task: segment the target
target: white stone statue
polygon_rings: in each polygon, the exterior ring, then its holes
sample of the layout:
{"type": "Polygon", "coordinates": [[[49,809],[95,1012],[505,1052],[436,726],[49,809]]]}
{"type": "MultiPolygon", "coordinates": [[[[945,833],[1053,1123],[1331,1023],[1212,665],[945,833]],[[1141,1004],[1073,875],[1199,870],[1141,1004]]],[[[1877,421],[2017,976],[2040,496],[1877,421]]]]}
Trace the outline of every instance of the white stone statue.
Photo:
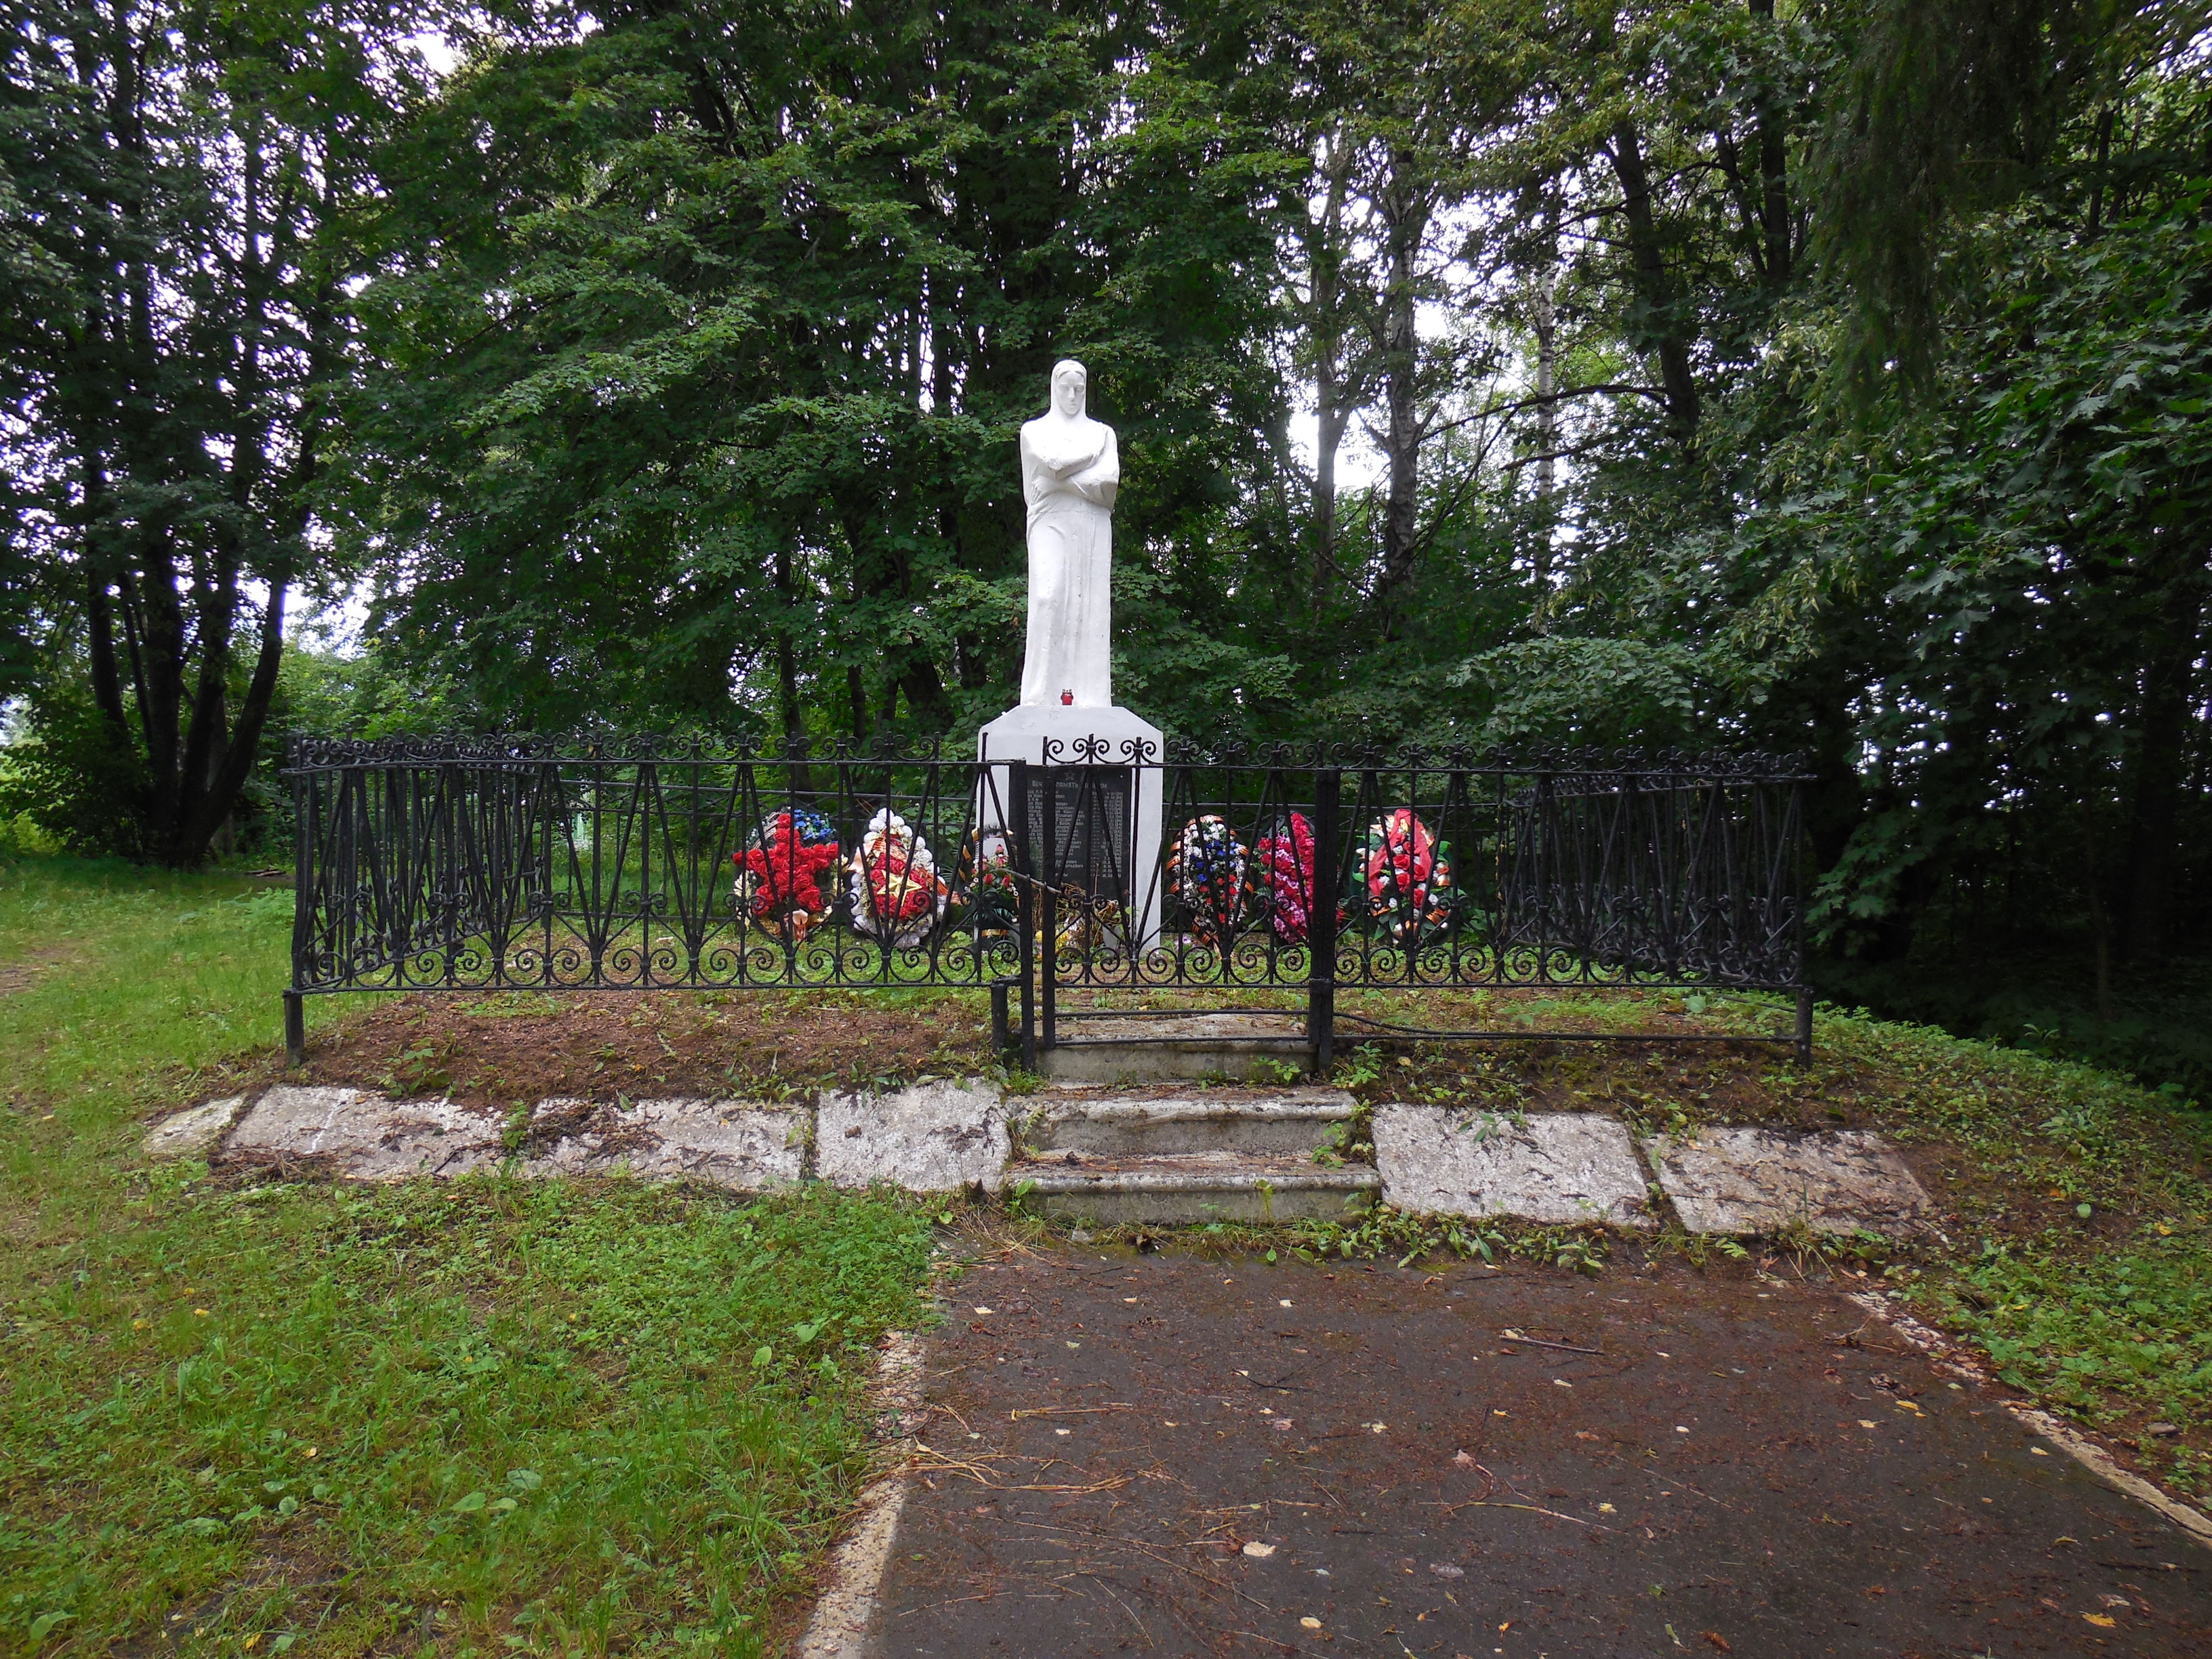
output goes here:
{"type": "Polygon", "coordinates": [[[1161,930],[1162,732],[1133,712],[1113,706],[1110,665],[1111,513],[1121,477],[1115,432],[1086,416],[1087,374],[1081,362],[1056,363],[1051,376],[1051,409],[1023,427],[1018,452],[1027,522],[1029,575],[1026,645],[1018,704],[980,729],[977,757],[988,763],[975,806],[977,825],[1004,845],[1015,800],[1011,763],[1048,763],[1061,771],[1049,784],[1032,775],[1029,807],[1036,857],[1051,859],[1067,879],[1121,908],[1115,936],[1149,950],[1161,930]],[[1110,810],[1076,838],[1066,820],[1082,792],[1065,770],[1086,764],[1119,771],[1099,784],[1103,798],[1129,802],[1127,815],[1110,810]]]}
{"type": "Polygon", "coordinates": [[[1081,362],[1064,359],[1051,370],[1050,410],[1022,428],[1019,453],[1027,517],[1029,568],[1026,647],[1019,702],[1024,707],[1066,705],[1093,709],[1111,708],[1111,512],[1120,480],[1117,442],[1112,428],[1087,416],[1087,373],[1081,362]]]}

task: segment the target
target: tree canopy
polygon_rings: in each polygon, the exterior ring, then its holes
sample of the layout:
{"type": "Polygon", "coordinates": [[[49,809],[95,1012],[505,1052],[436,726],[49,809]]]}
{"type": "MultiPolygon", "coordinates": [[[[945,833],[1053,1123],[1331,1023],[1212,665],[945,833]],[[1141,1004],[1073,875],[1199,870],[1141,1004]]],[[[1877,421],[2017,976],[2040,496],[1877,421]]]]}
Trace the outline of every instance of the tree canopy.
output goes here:
{"type": "Polygon", "coordinates": [[[15,774],[81,802],[69,832],[188,862],[218,833],[270,714],[285,715],[284,599],[364,584],[373,675],[422,689],[445,719],[552,728],[588,720],[810,741],[966,732],[1006,705],[1018,674],[1024,570],[1013,437],[1061,356],[1089,364],[1094,410],[1121,432],[1115,646],[1121,700],[1182,733],[1455,743],[1753,744],[1812,756],[1820,941],[1839,961],[1902,961],[1937,937],[2078,935],[2106,963],[2159,959],[2207,919],[2206,415],[2212,126],[2205,8],[2164,0],[1680,0],[1622,6],[1522,0],[1153,0],[1153,3],[520,0],[465,12],[347,0],[27,0],[7,38],[0,188],[12,568],[24,720],[15,774]],[[407,44],[429,33],[453,59],[433,76],[407,44]]]}

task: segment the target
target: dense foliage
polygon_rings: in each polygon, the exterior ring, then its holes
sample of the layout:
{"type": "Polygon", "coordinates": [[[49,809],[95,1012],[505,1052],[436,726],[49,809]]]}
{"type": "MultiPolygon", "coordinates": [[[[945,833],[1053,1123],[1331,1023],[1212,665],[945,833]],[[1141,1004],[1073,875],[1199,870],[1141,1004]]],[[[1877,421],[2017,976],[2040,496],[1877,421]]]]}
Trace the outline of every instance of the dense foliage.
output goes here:
{"type": "Polygon", "coordinates": [[[219,833],[270,708],[383,721],[410,707],[478,723],[682,725],[774,740],[964,732],[1006,705],[1018,672],[1024,568],[1012,439],[1060,356],[1089,362],[1096,410],[1122,433],[1115,648],[1121,700],[1180,732],[1450,742],[1753,743],[1813,755],[1819,935],[1844,983],[1875,997],[1911,963],[2043,949],[2095,963],[2095,1017],[2111,1026],[2138,974],[2201,933],[2211,901],[2205,459],[2212,125],[2204,8],[2172,0],[1674,0],[1625,7],[1498,0],[819,6],[799,0],[522,2],[455,18],[337,0],[251,0],[207,15],[164,0],[32,0],[8,38],[0,207],[15,556],[36,647],[12,795],[70,840],[189,862],[219,833]],[[282,598],[364,577],[373,607],[367,668],[283,667],[282,598]],[[402,42],[428,28],[458,55],[432,78],[402,42]]]}
{"type": "Polygon", "coordinates": [[[9,406],[9,550],[33,563],[47,660],[28,701],[33,743],[17,796],[75,843],[192,864],[222,836],[256,761],[279,670],[288,595],[326,583],[330,555],[313,495],[330,441],[329,399],[352,362],[349,291],[365,270],[348,221],[381,186],[377,161],[412,82],[390,47],[421,16],[368,0],[286,0],[248,6],[29,0],[10,9],[0,45],[0,388],[9,406]]]}

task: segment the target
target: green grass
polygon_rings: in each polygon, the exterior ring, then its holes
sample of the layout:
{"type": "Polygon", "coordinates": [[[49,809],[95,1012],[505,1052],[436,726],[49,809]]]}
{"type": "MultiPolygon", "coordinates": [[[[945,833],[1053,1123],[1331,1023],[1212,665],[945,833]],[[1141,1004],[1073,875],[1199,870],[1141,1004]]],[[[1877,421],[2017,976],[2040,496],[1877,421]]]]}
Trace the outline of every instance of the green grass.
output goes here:
{"type": "MultiPolygon", "coordinates": [[[[276,1048],[290,897],[240,877],[173,878],[117,866],[34,860],[0,867],[0,971],[28,965],[27,984],[0,999],[0,1651],[51,1655],[175,1649],[212,1655],[751,1653],[788,1611],[858,1486],[866,1437],[857,1393],[882,1330],[915,1319],[932,1249],[928,1217],[894,1200],[811,1190],[757,1203],[625,1182],[239,1186],[196,1164],[149,1166],[137,1147],[149,1115],[212,1096],[276,1048]]],[[[2188,1497],[2212,1495],[2212,1120],[2107,1073],[1921,1029],[1824,1012],[1810,1069],[1782,1053],[1660,1056],[1589,1047],[1347,1054],[1364,1095],[1549,1109],[1603,1107],[1658,1131],[1714,1121],[1866,1121],[1933,1156],[1962,1225],[1948,1242],[1874,1262],[1901,1301],[1984,1346],[2008,1382],[2139,1447],[2146,1464],[2188,1497]],[[2184,1425],[2179,1439],[2147,1434],[2153,1419],[2184,1425]]],[[[1424,1005],[1440,1025],[1506,1019],[1623,1029],[1667,1008],[1755,1031],[1783,1023],[1778,1005],[1576,997],[1495,1000],[1473,993],[1424,1005]]],[[[1364,1255],[1462,1247],[1434,1226],[1387,1216],[1338,1234],[1222,1235],[1223,1248],[1352,1248],[1364,1255]]],[[[1463,1243],[1607,1273],[1605,1240],[1566,1231],[1500,1228],[1463,1243]]],[[[311,999],[311,1021],[347,1012],[311,999]]]]}
{"type": "Polygon", "coordinates": [[[1885,1080],[1871,1115],[1894,1137],[1940,1146],[1966,1230],[1932,1254],[1925,1269],[1899,1272],[1900,1293],[1923,1314],[1981,1346],[2003,1380],[2078,1419],[2133,1443],[2148,1464],[2191,1498],[2212,1500],[2212,1179],[2207,1179],[2212,1129],[2204,1113],[2180,1109],[2172,1097],[2083,1065],[1909,1026],[1838,1016],[1821,1021],[1822,1056],[1807,1085],[1817,1091],[1824,1072],[1872,1071],[1885,1080]],[[2185,1428],[2180,1439],[2148,1434],[2152,1420],[2185,1428]]]}
{"type": "MultiPolygon", "coordinates": [[[[277,991],[287,981],[291,894],[241,877],[184,877],[149,872],[119,864],[33,860],[0,867],[0,963],[30,963],[34,969],[30,988],[0,999],[0,1053],[6,1055],[11,1091],[57,1109],[64,1131],[114,1133],[117,1103],[143,1094],[151,1068],[199,1067],[246,1046],[266,1044],[280,1030],[277,991]]],[[[12,1175],[28,1147],[9,1146],[12,1175]]]]}
{"type": "Polygon", "coordinates": [[[2093,946],[2083,939],[2063,950],[2011,948],[1987,940],[1972,958],[1870,964],[1830,961],[1819,966],[1823,991],[1838,1000],[1864,1004],[1888,1018],[1909,1020],[2133,1075],[2146,1085],[2212,1104],[2212,957],[2179,955],[2151,963],[2117,967],[2101,1001],[2096,993],[2093,946]]]}
{"type": "Polygon", "coordinates": [[[197,1164],[149,1168],[136,1151],[145,1115],[220,1091],[225,1058],[274,1046],[290,898],[237,878],[157,877],[125,868],[38,860],[0,871],[0,963],[38,963],[29,988],[0,997],[0,1064],[9,1082],[0,1139],[0,1650],[87,1654],[165,1638],[185,1652],[750,1652],[847,1510],[863,1468],[866,1425],[858,1394],[882,1330],[914,1319],[932,1248],[928,1219],[898,1202],[812,1190],[752,1204],[625,1182],[530,1185],[493,1180],[380,1188],[222,1184],[197,1164]]]}

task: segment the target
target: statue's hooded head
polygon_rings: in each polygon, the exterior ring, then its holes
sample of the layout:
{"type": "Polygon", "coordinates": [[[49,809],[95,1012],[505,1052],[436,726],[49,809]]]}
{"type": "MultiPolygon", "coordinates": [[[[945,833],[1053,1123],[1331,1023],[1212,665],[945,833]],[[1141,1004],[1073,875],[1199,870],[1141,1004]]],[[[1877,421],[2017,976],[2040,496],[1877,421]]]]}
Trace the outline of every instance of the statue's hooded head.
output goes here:
{"type": "Polygon", "coordinates": [[[1087,406],[1087,371],[1080,362],[1070,359],[1055,363],[1051,374],[1051,401],[1054,410],[1066,419],[1085,418],[1087,406]]]}

